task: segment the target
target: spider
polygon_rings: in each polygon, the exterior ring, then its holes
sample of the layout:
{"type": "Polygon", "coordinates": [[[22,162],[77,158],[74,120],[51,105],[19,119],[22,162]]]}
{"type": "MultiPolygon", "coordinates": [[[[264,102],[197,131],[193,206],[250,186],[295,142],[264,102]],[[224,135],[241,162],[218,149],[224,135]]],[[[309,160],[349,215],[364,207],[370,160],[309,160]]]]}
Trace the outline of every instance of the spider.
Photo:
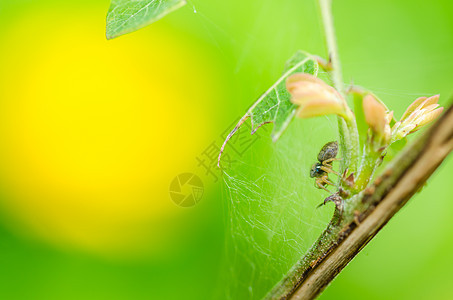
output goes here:
{"type": "Polygon", "coordinates": [[[318,155],[318,161],[311,168],[310,173],[310,177],[315,178],[315,184],[319,189],[323,189],[328,192],[332,193],[324,186],[329,185],[335,186],[328,178],[329,173],[332,173],[340,177],[340,174],[332,169],[332,165],[333,161],[340,160],[340,158],[336,158],[338,151],[338,141],[334,141],[328,143],[323,146],[318,155]]]}

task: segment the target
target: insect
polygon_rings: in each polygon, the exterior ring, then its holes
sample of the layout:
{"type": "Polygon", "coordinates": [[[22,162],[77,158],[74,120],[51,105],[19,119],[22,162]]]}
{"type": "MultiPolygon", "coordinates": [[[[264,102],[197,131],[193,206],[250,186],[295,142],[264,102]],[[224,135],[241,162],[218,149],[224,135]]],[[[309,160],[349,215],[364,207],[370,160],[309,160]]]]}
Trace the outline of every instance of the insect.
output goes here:
{"type": "Polygon", "coordinates": [[[328,192],[332,193],[324,186],[329,185],[335,186],[328,178],[329,173],[332,173],[340,177],[340,174],[332,169],[332,165],[333,161],[340,160],[342,159],[336,158],[338,151],[338,141],[334,141],[328,143],[323,146],[318,155],[318,161],[311,168],[310,173],[310,177],[315,178],[315,183],[318,188],[323,189],[328,192]]]}

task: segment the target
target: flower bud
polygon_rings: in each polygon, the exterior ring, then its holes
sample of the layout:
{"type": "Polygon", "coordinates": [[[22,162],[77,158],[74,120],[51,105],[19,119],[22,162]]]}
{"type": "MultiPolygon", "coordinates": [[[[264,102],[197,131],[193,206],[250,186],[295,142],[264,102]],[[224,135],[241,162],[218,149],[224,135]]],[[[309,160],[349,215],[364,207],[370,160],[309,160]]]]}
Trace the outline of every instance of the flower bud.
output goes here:
{"type": "Polygon", "coordinates": [[[436,119],[442,112],[444,108],[443,107],[439,107],[439,108],[425,113],[420,119],[419,117],[418,123],[417,123],[415,128],[409,133],[412,133],[418,131],[421,127],[430,123],[436,119]]]}
{"type": "Polygon", "coordinates": [[[410,105],[409,106],[401,118],[401,122],[402,121],[406,119],[412,114],[415,112],[434,104],[438,104],[437,103],[439,99],[439,95],[435,95],[429,98],[425,97],[421,97],[417,99],[410,105]]]}
{"type": "Polygon", "coordinates": [[[372,130],[374,132],[379,135],[384,135],[386,125],[389,124],[388,118],[385,107],[375,99],[374,95],[369,94],[364,97],[363,102],[363,107],[365,118],[365,120],[372,130]]]}
{"type": "Polygon", "coordinates": [[[286,82],[287,89],[291,96],[291,102],[299,106],[296,115],[301,118],[307,118],[331,114],[336,114],[344,118],[348,118],[347,110],[345,106],[345,102],[341,95],[333,88],[320,79],[312,75],[304,73],[297,73],[289,77],[286,82]]]}
{"type": "Polygon", "coordinates": [[[421,97],[415,100],[407,109],[403,115],[400,121],[395,124],[392,129],[392,142],[403,138],[407,135],[414,132],[418,131],[422,126],[426,125],[436,119],[443,111],[443,107],[439,107],[438,101],[439,99],[439,95],[435,95],[429,98],[425,97],[421,97]]]}

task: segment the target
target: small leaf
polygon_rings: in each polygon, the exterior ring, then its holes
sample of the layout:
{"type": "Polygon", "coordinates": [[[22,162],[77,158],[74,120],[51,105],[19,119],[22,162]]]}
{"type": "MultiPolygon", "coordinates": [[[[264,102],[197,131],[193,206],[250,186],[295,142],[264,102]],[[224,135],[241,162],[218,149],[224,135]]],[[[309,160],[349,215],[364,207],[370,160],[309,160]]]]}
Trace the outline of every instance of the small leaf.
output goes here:
{"type": "Polygon", "coordinates": [[[363,95],[362,95],[358,93],[352,93],[354,106],[354,114],[355,114],[358,131],[359,133],[360,145],[364,145],[367,137],[368,127],[369,129],[368,125],[365,120],[365,117],[363,109],[363,95]]]}
{"type": "Polygon", "coordinates": [[[389,161],[393,159],[398,154],[401,152],[408,142],[407,138],[405,137],[400,140],[398,140],[393,143],[388,147],[386,156],[385,157],[387,161],[389,161]]]}
{"type": "Polygon", "coordinates": [[[186,0],[112,0],[107,16],[107,24],[106,33],[107,39],[112,39],[121,35],[135,31],[148,25],[158,20],[169,13],[181,7],[186,4],[186,0]]]}
{"type": "Polygon", "coordinates": [[[251,117],[252,127],[253,132],[266,123],[274,123],[274,127],[271,134],[273,141],[277,141],[281,134],[287,127],[294,116],[297,106],[290,102],[291,96],[286,88],[286,79],[291,75],[295,73],[308,73],[317,76],[318,70],[318,64],[314,57],[302,51],[299,51],[286,63],[286,67],[283,74],[272,87],[261,96],[249,110],[244,117],[251,117]]]}
{"type": "Polygon", "coordinates": [[[317,76],[319,67],[315,58],[311,55],[302,51],[298,51],[287,61],[283,75],[255,102],[241,119],[229,135],[222,146],[219,156],[219,160],[226,144],[233,135],[247,119],[251,117],[252,130],[251,134],[254,134],[258,128],[267,123],[275,123],[271,135],[274,142],[278,139],[294,117],[296,112],[297,106],[290,102],[291,96],[286,88],[286,79],[291,75],[297,73],[305,73],[317,76]]]}

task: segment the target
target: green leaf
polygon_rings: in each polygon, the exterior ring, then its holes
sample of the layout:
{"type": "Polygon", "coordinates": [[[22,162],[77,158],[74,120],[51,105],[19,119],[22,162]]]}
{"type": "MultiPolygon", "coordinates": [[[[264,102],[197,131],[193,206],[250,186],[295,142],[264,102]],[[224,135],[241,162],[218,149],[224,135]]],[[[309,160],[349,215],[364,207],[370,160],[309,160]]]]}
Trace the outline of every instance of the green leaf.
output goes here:
{"type": "Polygon", "coordinates": [[[368,126],[367,122],[366,124],[363,108],[363,95],[358,93],[353,93],[352,96],[353,96],[354,110],[354,114],[356,118],[356,122],[359,135],[359,139],[361,147],[365,144],[367,136],[368,126]]]}
{"type": "Polygon", "coordinates": [[[169,13],[181,7],[186,4],[186,0],[112,0],[107,16],[107,24],[106,33],[107,39],[112,39],[121,35],[135,31],[148,25],[160,19],[169,13]]]}
{"type": "Polygon", "coordinates": [[[252,129],[251,134],[253,134],[263,125],[269,123],[275,123],[271,135],[274,142],[278,139],[294,117],[297,106],[290,102],[291,97],[286,88],[286,79],[291,75],[295,73],[308,73],[317,76],[319,67],[315,58],[311,55],[305,52],[298,50],[287,62],[282,76],[255,102],[241,119],[229,135],[222,146],[219,160],[222,153],[227,142],[248,118],[251,118],[252,129]]]}
{"type": "Polygon", "coordinates": [[[407,137],[405,137],[393,143],[389,146],[387,150],[387,154],[385,158],[389,161],[391,160],[399,154],[407,144],[408,142],[408,141],[407,137]]]}
{"type": "Polygon", "coordinates": [[[261,96],[248,111],[245,116],[251,117],[252,127],[252,134],[260,127],[267,123],[274,123],[274,127],[271,135],[274,142],[280,137],[282,133],[287,127],[295,114],[297,106],[291,103],[290,100],[291,96],[286,89],[286,79],[291,75],[295,73],[308,73],[317,76],[318,70],[318,64],[315,58],[309,54],[299,50],[295,55],[288,60],[285,66],[284,72],[274,85],[261,96]]]}

